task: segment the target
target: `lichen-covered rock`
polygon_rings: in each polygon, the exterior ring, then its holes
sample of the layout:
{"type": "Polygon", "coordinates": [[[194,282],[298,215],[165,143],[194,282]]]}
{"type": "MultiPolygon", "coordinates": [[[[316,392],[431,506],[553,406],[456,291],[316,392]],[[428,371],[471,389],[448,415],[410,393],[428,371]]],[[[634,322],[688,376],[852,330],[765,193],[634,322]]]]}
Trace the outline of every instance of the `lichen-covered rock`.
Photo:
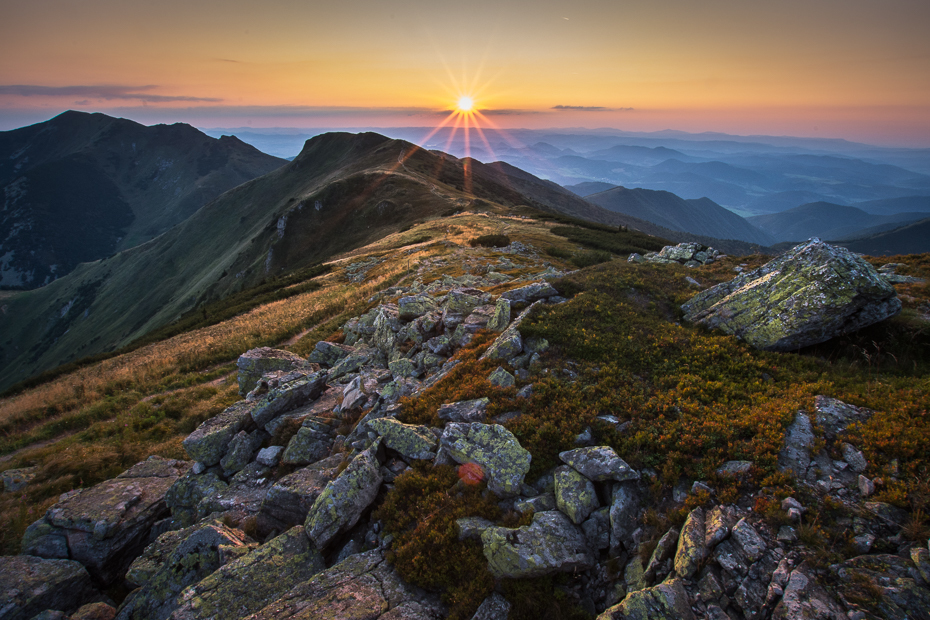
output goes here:
{"type": "MultiPolygon", "coordinates": [[[[147,541],[149,530],[156,521],[167,515],[168,509],[165,500],[165,494],[175,481],[189,470],[192,463],[154,456],[122,473],[119,477],[106,481],[60,501],[48,510],[42,520],[51,527],[44,535],[58,535],[66,539],[70,558],[83,564],[94,577],[104,584],[112,583],[123,574],[133,558],[141,552],[147,541]]],[[[34,540],[34,531],[25,535],[22,547],[24,553],[33,555],[40,551],[41,540],[34,540]]]]}
{"type": "Polygon", "coordinates": [[[482,355],[480,359],[509,359],[520,354],[523,349],[523,344],[522,337],[519,331],[519,326],[522,322],[542,301],[537,301],[532,304],[523,311],[500,335],[482,355]]]}
{"type": "Polygon", "coordinates": [[[481,535],[484,554],[488,562],[488,569],[498,578],[525,578],[541,576],[554,573],[588,569],[595,564],[595,558],[585,536],[565,515],[558,511],[535,513],[531,525],[517,528],[489,527],[481,535]]]}
{"type": "Polygon", "coordinates": [[[8,493],[20,491],[28,486],[28,485],[36,476],[38,471],[38,467],[26,467],[28,468],[10,469],[2,472],[3,490],[8,493]]]}
{"type": "Polygon", "coordinates": [[[315,501],[308,514],[305,524],[306,534],[318,549],[323,549],[336,535],[349,529],[355,525],[363,512],[375,498],[382,480],[379,463],[375,457],[376,445],[357,455],[337,478],[329,483],[315,501]]]}
{"type": "Polygon", "coordinates": [[[224,476],[230,476],[240,471],[251,462],[253,457],[260,447],[262,443],[269,436],[263,431],[257,430],[250,433],[241,430],[230,442],[226,455],[221,459],[220,464],[224,471],[224,476]]]}
{"type": "Polygon", "coordinates": [[[495,592],[485,599],[470,620],[507,620],[509,614],[511,609],[511,604],[501,595],[495,592]]]}
{"type": "Polygon", "coordinates": [[[650,558],[645,567],[645,578],[650,581],[655,580],[659,567],[662,565],[674,555],[678,544],[680,532],[676,528],[672,528],[660,538],[650,558]]]}
{"type": "Polygon", "coordinates": [[[869,263],[844,248],[831,246],[815,239],[798,246],[760,268],[700,293],[682,306],[686,320],[734,335],[756,348],[774,351],[790,351],[825,341],[842,334],[849,333],[897,314],[902,307],[893,287],[885,281],[869,263]]]}
{"type": "Polygon", "coordinates": [[[336,365],[331,368],[329,375],[329,379],[336,379],[346,374],[358,371],[363,365],[368,364],[376,353],[376,350],[368,347],[357,346],[354,350],[341,359],[336,365]]]}
{"type": "Polygon", "coordinates": [[[467,401],[460,401],[441,405],[437,414],[440,419],[453,422],[484,422],[486,419],[486,410],[491,401],[487,398],[481,398],[467,401]]]}
{"type": "Polygon", "coordinates": [[[592,481],[600,482],[610,480],[621,482],[640,479],[640,475],[634,470],[608,446],[597,446],[580,448],[559,453],[559,457],[562,461],[573,468],[592,481]]]}
{"type": "Polygon", "coordinates": [[[206,512],[201,514],[200,507],[203,501],[226,490],[229,486],[213,472],[206,472],[200,475],[189,472],[174,483],[168,490],[165,497],[166,503],[177,526],[184,527],[191,525],[206,516],[206,512]]]}
{"type": "Polygon", "coordinates": [[[461,464],[474,462],[481,466],[489,477],[488,488],[500,496],[514,496],[520,493],[531,459],[530,453],[522,447],[514,435],[502,426],[477,423],[448,423],[441,438],[441,444],[455,461],[461,464]]]}
{"type": "Polygon", "coordinates": [[[274,481],[269,477],[270,470],[266,467],[254,462],[247,466],[230,479],[229,486],[224,490],[203,500],[197,510],[202,514],[223,513],[223,516],[230,518],[234,523],[238,523],[247,518],[256,517],[260,509],[263,500],[274,481]]]}
{"type": "Polygon", "coordinates": [[[558,295],[558,291],[548,282],[542,281],[532,283],[503,293],[501,297],[510,301],[515,304],[526,304],[558,295]]]}
{"type": "Polygon", "coordinates": [[[308,359],[310,362],[317,363],[323,366],[332,367],[338,364],[344,358],[355,350],[347,345],[325,341],[319,341],[315,346],[308,359]]]}
{"type": "Polygon", "coordinates": [[[276,530],[280,532],[304,522],[312,506],[323,490],[337,476],[337,469],[342,461],[342,455],[334,455],[330,457],[296,471],[278,480],[268,491],[262,503],[258,519],[259,528],[262,532],[276,530]]]}
{"type": "Polygon", "coordinates": [[[183,539],[142,587],[130,594],[121,606],[117,616],[118,620],[165,620],[177,606],[176,600],[181,591],[188,586],[198,582],[222,565],[220,546],[244,547],[251,541],[242,531],[231,529],[219,522],[200,524],[189,531],[187,537],[183,539]]]}
{"type": "Polygon", "coordinates": [[[814,418],[817,424],[823,431],[826,438],[834,439],[852,423],[864,423],[873,415],[873,411],[866,408],[853,406],[834,398],[819,395],[815,397],[814,418]]]}
{"type": "Polygon", "coordinates": [[[398,303],[398,318],[403,321],[411,321],[429,313],[437,310],[437,306],[433,298],[428,295],[417,295],[401,297],[398,303]]]}
{"type": "Polygon", "coordinates": [[[275,371],[292,371],[305,365],[304,359],[297,355],[287,351],[265,347],[261,347],[248,351],[240,356],[237,362],[239,393],[243,397],[254,388],[257,382],[264,374],[275,371]]]}
{"type": "Polygon", "coordinates": [[[618,604],[606,610],[598,616],[597,620],[693,620],[694,616],[690,605],[688,596],[681,579],[673,579],[652,587],[639,590],[631,593],[618,604]]]}
{"type": "Polygon", "coordinates": [[[697,571],[705,555],[705,518],[703,509],[699,507],[690,512],[682,528],[678,541],[678,545],[674,560],[674,567],[677,575],[687,579],[692,577],[697,571]]]}
{"type": "Polygon", "coordinates": [[[245,555],[221,567],[197,583],[184,590],[178,598],[178,607],[170,617],[173,620],[203,620],[243,618],[259,610],[298,584],[305,582],[325,568],[320,552],[312,548],[302,526],[296,526],[245,555]]]}
{"type": "Polygon", "coordinates": [[[29,620],[42,611],[51,609],[69,613],[99,595],[87,570],[78,562],[65,559],[47,559],[26,555],[16,556],[0,556],[0,617],[4,620],[29,620]]]}
{"type": "Polygon", "coordinates": [[[219,463],[226,451],[229,443],[235,435],[246,427],[251,421],[251,411],[252,403],[244,401],[239,401],[216,416],[205,421],[182,442],[184,449],[193,460],[200,462],[207,466],[215,465],[219,463]]]}
{"type": "Polygon", "coordinates": [[[731,516],[729,508],[719,505],[709,510],[705,515],[705,549],[711,550],[729,535],[732,521],[736,520],[731,516]]]}
{"type": "Polygon", "coordinates": [[[394,419],[385,417],[367,422],[368,428],[378,434],[386,447],[396,451],[408,459],[433,459],[437,448],[437,441],[435,436],[426,426],[417,426],[404,424],[394,419]]]}
{"type": "Polygon", "coordinates": [[[137,557],[131,564],[125,576],[126,583],[137,588],[145,585],[162,567],[174,551],[199,525],[193,525],[182,529],[166,531],[160,535],[146,547],[142,554],[137,557]]]}
{"type": "Polygon", "coordinates": [[[591,513],[599,507],[596,491],[592,482],[572,468],[567,466],[562,466],[556,469],[554,478],[555,488],[555,496],[558,508],[577,525],[581,524],[591,513]]]}
{"type": "Polygon", "coordinates": [[[502,367],[499,366],[488,376],[488,380],[491,385],[498,387],[511,387],[515,386],[516,380],[514,376],[508,372],[502,367]]]}
{"type": "Polygon", "coordinates": [[[294,409],[309,402],[318,397],[324,388],[327,377],[327,372],[319,371],[310,374],[297,372],[289,374],[278,386],[272,389],[260,400],[255,403],[251,411],[251,416],[255,423],[261,428],[271,420],[281,414],[294,409]]]}
{"type": "Polygon", "coordinates": [[[792,572],[782,598],[774,610],[772,616],[773,620],[847,620],[847,616],[832,597],[800,568],[792,572]]]}
{"type": "Polygon", "coordinates": [[[510,323],[511,313],[511,301],[501,296],[497,301],[493,311],[487,323],[487,330],[494,332],[501,332],[505,330],[510,323]]]}
{"type": "Polygon", "coordinates": [[[303,465],[315,462],[329,456],[333,441],[333,437],[329,434],[318,430],[310,426],[302,426],[289,442],[281,458],[282,463],[293,465],[303,465]]]}

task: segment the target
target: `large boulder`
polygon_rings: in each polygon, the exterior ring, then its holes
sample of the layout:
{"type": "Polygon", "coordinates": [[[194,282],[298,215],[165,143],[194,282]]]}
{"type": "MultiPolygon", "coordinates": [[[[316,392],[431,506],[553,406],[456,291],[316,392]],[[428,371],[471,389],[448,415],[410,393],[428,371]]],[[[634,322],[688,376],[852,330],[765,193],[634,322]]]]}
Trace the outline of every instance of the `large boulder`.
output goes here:
{"type": "Polygon", "coordinates": [[[531,578],[559,572],[569,572],[591,568],[596,562],[592,549],[582,531],[560,511],[549,511],[534,514],[532,525],[517,528],[489,527],[482,532],[481,539],[489,570],[497,578],[531,578]]]}
{"type": "Polygon", "coordinates": [[[586,520],[589,515],[600,506],[593,483],[587,478],[568,466],[563,466],[556,469],[554,476],[554,490],[558,509],[571,519],[574,524],[579,525],[586,520]]]}
{"type": "Polygon", "coordinates": [[[844,248],[831,246],[815,238],[759,268],[700,293],[682,306],[687,321],[732,334],[756,348],[774,351],[790,351],[825,341],[842,334],[849,333],[897,314],[902,306],[893,289],[868,262],[844,248]]]}
{"type": "Polygon", "coordinates": [[[501,496],[514,496],[519,494],[531,461],[531,454],[522,447],[514,435],[502,426],[477,423],[448,423],[441,438],[441,444],[455,461],[461,464],[474,463],[479,464],[488,477],[488,489],[501,496]]]}
{"type": "Polygon", "coordinates": [[[597,446],[593,447],[586,447],[562,452],[558,455],[562,461],[592,481],[599,482],[610,480],[621,482],[629,480],[638,480],[641,476],[634,470],[608,446],[597,446]]]}
{"type": "Polygon", "coordinates": [[[519,288],[513,289],[502,294],[501,298],[508,300],[515,304],[526,304],[558,295],[558,291],[550,284],[544,281],[529,284],[519,288]]]}
{"type": "Polygon", "coordinates": [[[0,556],[0,617],[4,620],[29,620],[42,611],[51,609],[68,613],[75,610],[87,602],[100,596],[94,587],[88,571],[78,562],[64,559],[46,559],[26,555],[16,556],[0,556]]]}
{"type": "Polygon", "coordinates": [[[342,455],[335,455],[316,463],[298,470],[278,480],[267,493],[262,503],[259,516],[259,528],[264,531],[284,531],[293,526],[304,522],[311,508],[324,489],[337,475],[337,468],[342,460],[342,455]]]}
{"type": "Polygon", "coordinates": [[[268,347],[261,347],[248,351],[240,356],[237,362],[239,393],[243,397],[255,387],[257,382],[265,374],[276,371],[291,371],[306,365],[304,359],[293,353],[268,347]]]}
{"type": "Polygon", "coordinates": [[[169,513],[164,497],[173,483],[190,469],[191,463],[153,456],[131,468],[117,477],[69,496],[51,507],[42,518],[28,527],[22,542],[23,554],[39,555],[47,549],[45,538],[65,539],[64,549],[70,558],[83,564],[94,577],[104,584],[111,584],[121,577],[130,563],[144,549],[152,525],[169,513]]]}
{"type": "Polygon", "coordinates": [[[403,321],[411,321],[420,317],[430,312],[437,310],[437,306],[435,301],[430,295],[420,295],[401,297],[398,303],[398,318],[403,321]]]}
{"type": "Polygon", "coordinates": [[[705,516],[702,508],[698,507],[690,512],[683,526],[678,540],[678,544],[674,559],[674,567],[677,575],[684,578],[690,578],[694,576],[705,556],[706,551],[705,544],[705,516]]]}
{"type": "Polygon", "coordinates": [[[323,549],[338,534],[352,528],[358,521],[362,513],[374,500],[377,495],[382,479],[379,462],[375,456],[379,442],[376,442],[372,447],[356,456],[336,479],[327,484],[310,509],[305,524],[306,534],[318,549],[323,549]]]}
{"type": "Polygon", "coordinates": [[[182,444],[185,450],[191,458],[204,464],[210,466],[218,464],[224,455],[233,437],[251,423],[251,411],[252,403],[245,401],[239,401],[228,408],[218,415],[203,422],[196,430],[183,440],[182,444]]]}
{"type": "Polygon", "coordinates": [[[800,567],[792,572],[781,600],[773,611],[772,618],[776,620],[844,620],[848,618],[833,598],[822,588],[800,567]]]}
{"type": "Polygon", "coordinates": [[[178,607],[170,617],[173,620],[202,620],[243,618],[261,609],[296,585],[305,582],[325,568],[322,556],[312,546],[301,526],[296,526],[245,555],[221,567],[194,585],[184,590],[178,598],[178,607]]]}

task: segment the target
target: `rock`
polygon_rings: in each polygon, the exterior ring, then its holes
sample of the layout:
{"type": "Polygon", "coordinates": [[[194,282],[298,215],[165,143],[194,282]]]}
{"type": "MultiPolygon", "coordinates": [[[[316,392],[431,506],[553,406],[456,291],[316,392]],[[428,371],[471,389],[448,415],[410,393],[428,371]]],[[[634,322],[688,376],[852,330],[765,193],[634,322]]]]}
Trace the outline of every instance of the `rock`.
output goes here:
{"type": "Polygon", "coordinates": [[[333,443],[333,437],[328,433],[318,430],[312,426],[301,426],[296,435],[291,438],[281,457],[281,462],[290,465],[303,465],[315,462],[329,456],[333,443]]]}
{"type": "Polygon", "coordinates": [[[531,510],[534,512],[540,512],[553,510],[557,510],[558,508],[554,493],[544,493],[534,497],[523,499],[517,499],[514,504],[514,509],[521,513],[525,513],[531,510]]]}
{"type": "Polygon", "coordinates": [[[265,396],[255,403],[250,415],[257,426],[263,427],[270,421],[281,414],[294,409],[311,401],[318,397],[324,388],[328,373],[320,371],[309,374],[297,372],[287,375],[278,386],[270,390],[265,396]]]}
{"type": "Polygon", "coordinates": [[[440,406],[437,414],[440,419],[455,422],[484,422],[486,419],[486,410],[491,401],[487,398],[481,398],[479,399],[444,404],[440,406]]]}
{"type": "Polygon", "coordinates": [[[732,528],[731,537],[738,545],[746,558],[751,562],[755,562],[761,557],[763,552],[767,549],[767,545],[752,525],[743,518],[738,521],[736,525],[732,528]]]}
{"type": "Polygon", "coordinates": [[[243,397],[254,388],[257,382],[264,374],[275,371],[292,371],[305,365],[303,358],[291,352],[267,347],[261,347],[248,351],[240,356],[237,361],[239,393],[243,397]]]}
{"type": "Polygon", "coordinates": [[[782,598],[774,610],[772,616],[773,620],[848,620],[833,598],[801,570],[797,569],[791,573],[782,598]]]}
{"type": "Polygon", "coordinates": [[[261,464],[268,467],[273,467],[277,465],[285,448],[282,446],[270,446],[259,451],[256,457],[256,461],[261,464]]]}
{"type": "Polygon", "coordinates": [[[412,296],[401,297],[398,303],[398,318],[402,321],[411,321],[429,313],[437,310],[437,306],[433,298],[428,295],[416,295],[412,296]]]}
{"type": "Polygon", "coordinates": [[[721,467],[717,469],[717,473],[721,475],[728,475],[737,476],[747,474],[753,465],[753,462],[749,461],[743,461],[735,460],[724,463],[721,467]]]}
{"type": "Polygon", "coordinates": [[[515,377],[500,366],[499,366],[489,375],[488,380],[491,385],[498,387],[513,387],[516,383],[515,377]]]}
{"type": "Polygon", "coordinates": [[[363,365],[368,364],[377,352],[375,349],[359,346],[339,361],[336,365],[332,367],[329,373],[329,379],[334,380],[347,374],[358,371],[363,365]]]}
{"type": "Polygon", "coordinates": [[[224,471],[224,475],[228,477],[240,471],[251,462],[253,457],[263,442],[268,436],[266,432],[257,430],[250,434],[242,430],[231,440],[226,455],[221,459],[220,464],[224,471]]]}
{"type": "Polygon", "coordinates": [[[162,533],[144,549],[143,553],[134,559],[127,572],[125,578],[126,583],[137,588],[145,585],[161,568],[170,557],[174,551],[191,533],[197,529],[198,525],[194,525],[177,530],[170,530],[162,533]]]}
{"type": "Polygon", "coordinates": [[[38,467],[26,467],[28,468],[11,469],[2,472],[3,487],[5,492],[11,493],[20,491],[27,487],[30,482],[34,479],[38,471],[38,467]]]}
{"type": "Polygon", "coordinates": [[[690,579],[697,571],[706,554],[705,541],[705,518],[704,511],[699,507],[690,512],[684,524],[678,540],[678,546],[675,554],[674,563],[675,572],[680,577],[690,579]]]}
{"type": "Polygon", "coordinates": [[[311,362],[330,367],[337,365],[340,361],[354,351],[352,347],[342,344],[320,341],[315,346],[308,359],[311,362]]]}
{"type": "Polygon", "coordinates": [[[417,368],[415,363],[409,359],[403,358],[389,362],[388,366],[391,373],[394,377],[403,378],[414,376],[417,372],[417,368]]]}
{"type": "Polygon", "coordinates": [[[693,620],[694,616],[689,603],[688,595],[684,588],[681,579],[673,579],[658,585],[631,593],[620,603],[606,610],[598,616],[596,620],[693,620]]]}
{"type": "Polygon", "coordinates": [[[518,390],[517,395],[516,393],[517,398],[527,399],[531,397],[533,393],[533,384],[529,384],[518,390]]]}
{"type": "Polygon", "coordinates": [[[378,444],[357,455],[339,475],[327,485],[315,501],[308,514],[305,524],[306,534],[318,549],[322,549],[338,534],[352,528],[358,521],[362,513],[374,500],[382,481],[380,465],[374,455],[378,444]]]}
{"type": "Polygon", "coordinates": [[[437,448],[437,441],[435,435],[430,431],[429,427],[408,425],[391,418],[380,418],[367,423],[368,428],[378,434],[382,439],[385,446],[399,453],[406,459],[433,459],[437,448]]]}
{"type": "Polygon", "coordinates": [[[638,555],[634,555],[624,568],[623,580],[626,587],[627,593],[637,592],[648,587],[645,577],[645,572],[643,564],[638,555]]]}
{"type": "Polygon", "coordinates": [[[242,618],[260,610],[296,585],[305,582],[325,568],[320,552],[313,549],[302,527],[297,526],[243,556],[221,567],[194,585],[184,590],[178,598],[178,607],[170,617],[173,620],[205,620],[242,618]]]}
{"type": "Polygon", "coordinates": [[[814,415],[818,426],[823,429],[825,437],[829,439],[834,439],[851,424],[865,422],[874,414],[871,410],[850,405],[836,399],[820,395],[815,397],[814,415]]]}
{"type": "Polygon", "coordinates": [[[457,519],[456,523],[459,533],[458,540],[475,539],[480,539],[482,533],[489,527],[493,527],[494,523],[482,517],[466,517],[457,519]]]}
{"type": "Polygon", "coordinates": [[[509,614],[511,609],[511,604],[501,595],[495,592],[485,599],[470,620],[507,620],[509,614]]]}
{"type": "Polygon", "coordinates": [[[69,613],[99,595],[92,582],[90,574],[79,562],[65,559],[45,559],[28,555],[14,556],[0,556],[0,617],[4,620],[29,620],[42,611],[51,609],[69,613]]]}
{"type": "Polygon", "coordinates": [[[211,467],[219,463],[226,451],[229,443],[235,435],[246,427],[251,421],[251,410],[252,404],[245,401],[240,401],[228,408],[218,415],[204,422],[182,442],[184,449],[192,459],[211,467]]]}
{"type": "Polygon", "coordinates": [[[455,461],[461,464],[474,463],[480,465],[489,478],[488,487],[492,492],[500,496],[515,496],[521,492],[525,474],[529,470],[531,457],[530,453],[521,446],[515,436],[502,426],[477,423],[452,423],[448,423],[441,438],[441,444],[455,461]]]}
{"type": "Polygon", "coordinates": [[[814,436],[810,419],[804,411],[798,411],[795,419],[786,431],[784,445],[778,456],[778,463],[780,471],[791,471],[799,479],[805,479],[810,465],[810,451],[814,443],[814,436]]]}
{"type": "Polygon", "coordinates": [[[641,263],[645,262],[644,257],[638,253],[634,252],[628,256],[628,262],[641,263]]]}
{"type": "Polygon", "coordinates": [[[869,553],[871,550],[876,538],[872,533],[865,533],[858,536],[853,537],[851,544],[854,550],[860,555],[869,553]]]}
{"type": "Polygon", "coordinates": [[[41,550],[42,541],[34,535],[62,537],[66,539],[69,557],[83,564],[94,577],[104,584],[111,584],[122,576],[132,559],[142,551],[148,539],[148,532],[154,523],[168,514],[165,495],[174,482],[189,470],[192,463],[153,456],[116,477],[67,498],[51,507],[40,521],[51,528],[42,532],[30,527],[24,537],[22,547],[24,554],[34,555],[41,550]]]}
{"type": "Polygon", "coordinates": [[[651,581],[657,576],[657,571],[661,565],[673,557],[678,544],[680,532],[673,527],[660,538],[650,558],[645,567],[644,579],[651,581]]]}
{"type": "Polygon", "coordinates": [[[493,332],[501,332],[505,330],[510,323],[511,313],[511,303],[509,299],[502,297],[497,300],[493,313],[488,320],[487,329],[493,332]]]}
{"type": "Polygon", "coordinates": [[[342,463],[343,455],[334,455],[328,458],[298,470],[278,480],[268,491],[262,502],[258,519],[260,531],[285,531],[291,527],[303,523],[313,505],[324,489],[337,476],[337,467],[342,463]]]}
{"type": "Polygon", "coordinates": [[[325,618],[363,620],[433,620],[443,616],[442,607],[436,597],[427,595],[405,584],[390,565],[383,560],[380,551],[375,550],[350,556],[338,564],[295,586],[249,617],[248,620],[278,620],[302,618],[309,619],[325,618]]]}
{"type": "Polygon", "coordinates": [[[635,471],[608,446],[582,448],[561,452],[559,456],[561,460],[592,481],[601,482],[609,480],[620,482],[639,479],[640,475],[635,471]]]}
{"type": "Polygon", "coordinates": [[[181,527],[186,527],[205,517],[207,513],[201,511],[202,502],[225,491],[228,487],[227,483],[223,481],[212,471],[197,476],[192,471],[178,479],[168,490],[165,497],[166,503],[176,524],[181,527]]]}
{"type": "Polygon", "coordinates": [[[515,304],[526,304],[558,295],[558,291],[548,282],[543,281],[541,282],[535,282],[519,288],[513,289],[502,294],[501,298],[508,300],[515,304]]]}
{"type": "Polygon", "coordinates": [[[531,525],[517,528],[489,527],[481,535],[484,554],[488,562],[488,568],[496,578],[530,578],[554,573],[588,569],[595,564],[595,558],[582,532],[562,512],[550,511],[535,514],[531,525]]]}
{"type": "Polygon", "coordinates": [[[610,544],[610,528],[609,507],[604,507],[593,511],[588,519],[580,525],[590,545],[594,550],[598,551],[609,548],[610,544]]]}
{"type": "Polygon", "coordinates": [[[860,493],[863,497],[867,497],[872,495],[875,491],[875,486],[872,480],[860,474],[858,478],[858,489],[860,493]]]}
{"type": "Polygon", "coordinates": [[[223,491],[203,500],[197,509],[203,514],[223,513],[222,517],[228,517],[234,523],[238,523],[247,518],[257,517],[263,500],[273,482],[271,478],[269,469],[257,463],[253,462],[231,478],[229,486],[223,491]]]}
{"type": "Polygon", "coordinates": [[[641,503],[638,495],[631,484],[619,483],[613,486],[612,499],[610,509],[611,541],[610,545],[612,550],[623,549],[632,550],[632,534],[636,528],[640,513],[641,503]]]}
{"type": "Polygon", "coordinates": [[[687,321],[711,328],[718,328],[743,340],[755,348],[774,351],[791,351],[828,340],[842,334],[849,333],[897,314],[902,309],[893,287],[882,278],[869,263],[844,248],[831,246],[816,239],[791,249],[780,257],[753,271],[700,293],[682,306],[687,321]]]}
{"type": "Polygon", "coordinates": [[[849,465],[853,472],[860,474],[868,468],[868,464],[862,452],[855,449],[852,445],[844,442],[842,446],[843,458],[849,465]]]}
{"type": "Polygon", "coordinates": [[[222,565],[221,546],[245,547],[250,540],[242,531],[231,529],[218,522],[200,524],[189,531],[187,537],[181,541],[158,569],[141,588],[131,593],[121,606],[117,618],[121,620],[163,620],[169,617],[177,606],[176,599],[183,589],[202,580],[222,565]]]}
{"type": "Polygon", "coordinates": [[[705,515],[705,536],[704,545],[706,550],[711,550],[728,536],[730,532],[731,518],[730,512],[726,507],[718,505],[708,511],[705,515]]]}
{"type": "Polygon", "coordinates": [[[787,543],[796,542],[798,538],[796,531],[793,527],[787,526],[781,526],[776,537],[779,542],[787,543]]]}
{"type": "Polygon", "coordinates": [[[718,565],[726,571],[733,578],[742,578],[747,574],[749,567],[739,548],[734,544],[732,540],[725,540],[716,546],[713,556],[718,565]]]}
{"type": "Polygon", "coordinates": [[[519,326],[522,322],[537,306],[541,302],[537,301],[532,304],[523,311],[501,334],[482,355],[480,359],[509,359],[521,353],[523,349],[522,337],[519,331],[519,326]]]}
{"type": "Polygon", "coordinates": [[[554,478],[555,486],[555,497],[558,508],[577,525],[582,523],[591,513],[599,507],[596,491],[591,481],[570,467],[562,466],[556,469],[554,478]]]}
{"type": "Polygon", "coordinates": [[[925,584],[930,585],[930,551],[925,547],[913,547],[910,551],[910,557],[912,561],[917,568],[925,584]]]}
{"type": "Polygon", "coordinates": [[[117,610],[110,605],[104,602],[97,602],[84,605],[78,609],[75,613],[70,616],[70,620],[113,620],[116,616],[117,610]]]}

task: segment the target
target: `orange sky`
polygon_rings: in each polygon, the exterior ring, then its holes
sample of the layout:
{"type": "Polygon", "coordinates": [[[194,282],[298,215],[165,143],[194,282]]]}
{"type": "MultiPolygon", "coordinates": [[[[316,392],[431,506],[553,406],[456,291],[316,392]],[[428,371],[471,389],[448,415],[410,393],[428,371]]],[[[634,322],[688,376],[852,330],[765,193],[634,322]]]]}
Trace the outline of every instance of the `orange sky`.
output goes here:
{"type": "Polygon", "coordinates": [[[0,29],[0,130],[40,121],[69,108],[114,113],[144,122],[185,121],[200,126],[426,126],[466,90],[494,122],[507,127],[585,126],[640,130],[672,129],[842,137],[873,142],[930,146],[930,3],[926,0],[578,0],[574,1],[344,0],[340,2],[208,0],[31,0],[27,2],[3,1],[0,29]]]}

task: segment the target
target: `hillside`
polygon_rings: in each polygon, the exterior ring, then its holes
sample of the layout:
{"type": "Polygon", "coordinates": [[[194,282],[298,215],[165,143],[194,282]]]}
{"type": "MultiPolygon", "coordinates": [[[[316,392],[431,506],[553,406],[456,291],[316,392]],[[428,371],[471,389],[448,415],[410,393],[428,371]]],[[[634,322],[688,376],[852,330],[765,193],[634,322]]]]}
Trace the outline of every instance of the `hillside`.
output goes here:
{"type": "MultiPolygon", "coordinates": [[[[796,597],[811,595],[836,617],[925,609],[930,593],[919,574],[926,546],[927,393],[920,387],[930,372],[926,326],[927,292],[923,285],[896,284],[905,308],[900,316],[805,350],[774,354],[682,320],[681,305],[703,290],[768,261],[766,257],[727,258],[696,268],[613,259],[578,271],[570,260],[581,250],[540,219],[486,209],[421,222],[333,258],[331,272],[314,278],[319,288],[84,368],[0,401],[0,470],[27,486],[0,496],[0,539],[5,553],[31,552],[5,562],[40,562],[63,533],[68,555],[86,565],[92,578],[69,604],[75,607],[103,587],[124,616],[146,620],[166,611],[177,618],[396,617],[470,618],[486,598],[508,618],[616,618],[608,609],[658,600],[657,620],[699,617],[797,618],[796,597]],[[788,442],[811,459],[810,478],[785,470],[780,455],[788,442]],[[806,447],[793,439],[805,411],[818,418],[806,447]],[[484,248],[479,239],[503,234],[516,243],[484,248]],[[253,380],[261,359],[284,371],[253,380]],[[273,354],[241,354],[264,344],[289,350],[273,354]],[[506,560],[543,549],[539,564],[506,560]],[[518,482],[497,464],[518,461],[518,482]],[[493,435],[486,451],[475,450],[485,429],[493,435]],[[238,378],[256,392],[243,401],[238,378]],[[611,459],[576,460],[592,450],[611,459]],[[98,536],[77,534],[95,526],[98,536]]],[[[901,275],[929,277],[925,255],[896,257],[901,275]]]]}
{"type": "Polygon", "coordinates": [[[877,256],[889,256],[904,253],[921,253],[930,251],[930,217],[887,231],[883,231],[863,238],[842,240],[838,243],[856,252],[877,256]]]}
{"type": "Polygon", "coordinates": [[[6,387],[29,376],[84,357],[124,346],[198,307],[292,271],[304,268],[426,219],[452,214],[466,208],[540,211],[658,234],[666,231],[654,224],[599,208],[551,182],[541,180],[506,164],[489,164],[428,152],[406,142],[370,134],[325,134],[309,140],[296,160],[223,194],[171,230],[148,243],[88,264],[40,289],[9,296],[2,305],[5,319],[0,326],[0,387],[6,387]]]}
{"type": "Polygon", "coordinates": [[[37,288],[70,272],[80,263],[97,260],[148,241],[186,219],[202,206],[233,187],[280,167],[286,161],[264,154],[234,137],[210,138],[187,124],[144,126],[128,120],[78,112],[66,112],[48,121],[12,131],[0,132],[0,187],[5,195],[0,227],[0,285],[8,287],[37,288]]]}
{"type": "Polygon", "coordinates": [[[800,241],[815,237],[832,240],[862,236],[856,233],[865,229],[881,228],[886,230],[899,227],[903,223],[925,218],[927,214],[918,212],[908,212],[885,215],[875,215],[857,207],[839,205],[826,202],[814,202],[774,214],[760,215],[747,218],[749,222],[766,232],[778,241],[800,241]]]}
{"type": "Polygon", "coordinates": [[[724,239],[734,239],[765,245],[773,243],[773,238],[737,215],[706,198],[685,200],[669,192],[619,187],[587,196],[586,200],[610,210],[646,220],[669,229],[724,239]]]}

